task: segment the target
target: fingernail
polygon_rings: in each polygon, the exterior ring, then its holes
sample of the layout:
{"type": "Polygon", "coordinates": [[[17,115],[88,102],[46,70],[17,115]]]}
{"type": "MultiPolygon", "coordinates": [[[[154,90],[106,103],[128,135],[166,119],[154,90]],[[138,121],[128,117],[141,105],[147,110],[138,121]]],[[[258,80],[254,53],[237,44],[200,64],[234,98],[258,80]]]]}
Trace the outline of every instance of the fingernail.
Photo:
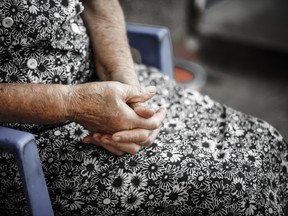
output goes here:
{"type": "Polygon", "coordinates": [[[121,139],[121,137],[117,136],[115,137],[113,137],[113,139],[115,142],[119,142],[121,139]]]}
{"type": "Polygon", "coordinates": [[[156,93],[156,89],[157,90],[155,86],[151,86],[147,87],[147,88],[150,94],[151,93],[156,93]]]}

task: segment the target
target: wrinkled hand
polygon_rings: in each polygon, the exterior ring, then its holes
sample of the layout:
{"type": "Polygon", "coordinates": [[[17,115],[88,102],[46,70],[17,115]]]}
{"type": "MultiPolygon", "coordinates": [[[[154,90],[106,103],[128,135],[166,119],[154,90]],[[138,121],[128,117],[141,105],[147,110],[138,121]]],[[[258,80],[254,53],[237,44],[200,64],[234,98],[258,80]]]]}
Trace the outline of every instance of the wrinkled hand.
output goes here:
{"type": "Polygon", "coordinates": [[[161,114],[161,118],[159,118],[159,127],[153,130],[151,130],[140,128],[129,130],[117,132],[112,135],[112,139],[115,141],[122,142],[133,142],[138,144],[138,145],[146,147],[151,145],[155,139],[161,127],[161,126],[166,114],[166,109],[162,108],[156,111],[147,106],[147,103],[132,103],[134,104],[130,104],[130,105],[137,114],[142,117],[147,119],[151,118],[156,114],[161,114]]]}
{"type": "Polygon", "coordinates": [[[161,121],[160,125],[157,129],[153,130],[142,129],[140,128],[122,131],[117,132],[112,135],[105,135],[98,133],[93,134],[88,136],[84,138],[84,143],[92,143],[102,147],[111,152],[119,156],[123,155],[125,153],[136,154],[140,150],[141,146],[148,146],[152,144],[159,132],[161,124],[165,117],[166,110],[162,108],[156,112],[152,109],[146,106],[146,103],[134,103],[130,105],[139,116],[149,119],[150,118],[157,113],[161,115],[161,118],[158,120],[161,121]]]}
{"type": "Polygon", "coordinates": [[[135,112],[128,104],[145,102],[155,95],[156,90],[155,87],[141,87],[128,85],[112,81],[106,82],[95,82],[82,84],[70,87],[73,88],[67,108],[70,117],[69,119],[82,125],[92,133],[112,134],[120,131],[124,131],[139,128],[150,130],[154,130],[160,127],[162,116],[162,112],[157,112],[150,118],[145,118],[135,112]]]}

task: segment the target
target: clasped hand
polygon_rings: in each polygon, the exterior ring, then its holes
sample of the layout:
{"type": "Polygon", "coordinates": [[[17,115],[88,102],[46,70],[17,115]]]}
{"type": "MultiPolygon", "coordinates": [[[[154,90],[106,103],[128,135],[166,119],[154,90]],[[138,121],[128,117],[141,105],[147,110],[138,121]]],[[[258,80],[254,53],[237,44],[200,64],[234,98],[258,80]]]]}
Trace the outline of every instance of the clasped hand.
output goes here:
{"type": "Polygon", "coordinates": [[[73,121],[82,125],[92,133],[83,140],[84,143],[92,143],[100,146],[117,155],[122,155],[126,152],[132,154],[136,154],[142,146],[148,146],[152,144],[159,131],[166,114],[166,111],[163,107],[156,111],[150,108],[146,105],[148,100],[154,96],[156,92],[156,88],[152,86],[148,87],[133,86],[120,83],[120,82],[109,81],[107,82],[98,82],[82,84],[75,86],[70,101],[73,108],[73,121]]]}

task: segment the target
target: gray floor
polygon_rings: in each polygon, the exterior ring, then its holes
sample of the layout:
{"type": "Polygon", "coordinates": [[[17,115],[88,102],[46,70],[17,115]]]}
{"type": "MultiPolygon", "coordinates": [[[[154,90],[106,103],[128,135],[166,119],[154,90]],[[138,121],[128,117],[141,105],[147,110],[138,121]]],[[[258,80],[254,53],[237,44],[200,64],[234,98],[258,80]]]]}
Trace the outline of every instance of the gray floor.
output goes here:
{"type": "MultiPolygon", "coordinates": [[[[269,25],[267,25],[267,20],[251,18],[249,22],[247,14],[253,15],[255,11],[263,17],[263,11],[267,9],[267,2],[273,2],[274,1],[265,0],[261,7],[256,7],[260,1],[258,0],[253,3],[258,2],[249,7],[249,0],[244,0],[239,4],[240,0],[227,0],[223,1],[226,6],[221,7],[219,5],[204,12],[203,16],[199,24],[201,28],[196,36],[188,33],[185,13],[189,12],[186,7],[188,0],[147,0],[144,5],[142,0],[137,0],[129,1],[122,1],[127,21],[160,25],[164,25],[170,28],[174,46],[174,50],[185,49],[184,56],[180,52],[174,53],[180,57],[187,58],[202,65],[206,69],[207,75],[207,81],[200,92],[208,95],[212,98],[233,108],[260,118],[268,122],[278,129],[284,137],[288,138],[288,67],[286,59],[288,59],[288,50],[285,49],[288,37],[283,37],[287,32],[288,28],[283,28],[286,25],[285,20],[279,25],[279,19],[284,17],[275,8],[269,12],[269,25]],[[200,46],[196,51],[195,47],[183,47],[190,36],[198,38],[200,46]],[[247,2],[245,7],[243,2],[247,2]],[[236,6],[231,3],[235,2],[236,6]],[[270,34],[273,29],[274,33],[270,34]],[[226,13],[229,9],[230,13],[226,13]],[[260,36],[261,40],[257,40],[260,36]],[[242,13],[244,8],[245,13],[242,13]]],[[[283,0],[274,0],[277,2],[283,2],[283,0]]],[[[281,8],[282,13],[286,11],[281,8]]],[[[288,11],[284,14],[288,15],[288,11]]]]}
{"type": "Polygon", "coordinates": [[[208,77],[206,85],[204,85],[201,92],[208,95],[212,98],[233,108],[260,118],[268,122],[278,129],[285,138],[288,138],[288,84],[287,80],[283,79],[268,79],[260,75],[250,74],[245,71],[234,69],[224,69],[221,67],[214,66],[209,66],[203,62],[202,64],[206,69],[208,77]]]}
{"type": "Polygon", "coordinates": [[[285,138],[288,138],[288,26],[286,21],[288,18],[288,2],[284,0],[256,0],[252,1],[246,0],[224,0],[207,10],[204,14],[199,26],[200,37],[202,41],[202,48],[199,50],[201,54],[200,60],[207,69],[209,79],[203,89],[203,93],[206,93],[217,100],[243,112],[256,116],[267,121],[279,130],[285,138]]]}

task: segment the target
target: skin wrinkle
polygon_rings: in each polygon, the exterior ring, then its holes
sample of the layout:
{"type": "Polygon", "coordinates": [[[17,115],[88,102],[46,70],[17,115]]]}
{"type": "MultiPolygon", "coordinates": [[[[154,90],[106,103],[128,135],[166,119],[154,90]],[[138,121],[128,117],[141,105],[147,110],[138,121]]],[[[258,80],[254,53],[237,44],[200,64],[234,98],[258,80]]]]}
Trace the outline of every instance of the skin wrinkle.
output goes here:
{"type": "MultiPolygon", "coordinates": [[[[95,93],[91,91],[89,91],[89,89],[84,88],[80,88],[83,86],[77,86],[73,94],[74,94],[73,96],[74,98],[78,98],[81,100],[73,100],[75,103],[73,105],[75,108],[75,115],[74,113],[75,119],[79,118],[79,116],[81,116],[83,112],[82,106],[80,106],[84,103],[82,102],[94,100],[96,103],[100,103],[105,100],[104,99],[101,93],[96,95],[99,96],[95,98],[95,93]]],[[[101,87],[97,89],[103,92],[103,90],[101,87]]],[[[87,111],[84,113],[91,114],[94,112],[90,113],[89,111],[87,111]]],[[[94,108],[97,109],[97,107],[94,108]]]]}
{"type": "Polygon", "coordinates": [[[75,90],[73,97],[76,97],[73,105],[75,108],[74,121],[78,122],[83,125],[88,129],[93,132],[101,132],[105,131],[111,133],[112,133],[118,130],[116,128],[121,129],[119,128],[125,129],[131,125],[133,125],[133,120],[128,118],[125,113],[128,106],[125,103],[123,96],[119,97],[115,96],[115,92],[119,91],[119,95],[123,95],[123,91],[121,90],[122,84],[115,82],[109,82],[105,83],[101,82],[96,85],[94,83],[90,83],[86,86],[89,87],[94,86],[94,88],[89,88],[87,89],[80,84],[75,90]],[[86,107],[85,113],[81,105],[86,101],[93,101],[93,106],[86,107]],[[110,123],[116,119],[118,119],[113,128],[109,128],[110,123]],[[128,122],[129,125],[125,127],[124,122],[128,122]],[[98,115],[94,116],[96,112],[98,115]],[[102,123],[104,122],[108,125],[102,123]]]}
{"type": "MultiPolygon", "coordinates": [[[[111,113],[111,118],[112,120],[119,119],[119,124],[122,125],[123,128],[131,129],[133,128],[132,124],[132,120],[128,121],[124,118],[123,117],[125,116],[121,116],[120,110],[130,109],[130,107],[127,107],[127,105],[121,101],[120,100],[116,100],[117,107],[119,107],[120,108],[116,110],[112,110],[111,113]],[[126,127],[124,126],[127,125],[126,127]]],[[[115,100],[115,98],[113,96],[109,99],[114,100],[115,100]]],[[[121,98],[126,102],[125,98],[121,98]]]]}

